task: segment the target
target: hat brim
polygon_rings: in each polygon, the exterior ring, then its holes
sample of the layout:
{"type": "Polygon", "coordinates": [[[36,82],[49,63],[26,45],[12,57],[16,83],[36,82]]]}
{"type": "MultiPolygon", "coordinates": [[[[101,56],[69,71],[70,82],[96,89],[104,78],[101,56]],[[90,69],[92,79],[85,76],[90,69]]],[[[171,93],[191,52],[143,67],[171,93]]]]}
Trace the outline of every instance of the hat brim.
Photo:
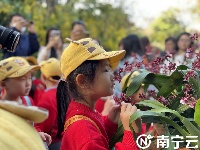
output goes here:
{"type": "Polygon", "coordinates": [[[30,66],[23,66],[21,69],[14,73],[8,76],[7,78],[11,78],[20,77],[24,75],[30,71],[37,70],[41,69],[40,68],[40,66],[34,65],[30,66]]]}
{"type": "Polygon", "coordinates": [[[28,56],[24,58],[29,62],[32,62],[34,66],[35,65],[38,65],[36,58],[35,58],[32,56],[28,56]]]}
{"type": "Polygon", "coordinates": [[[125,55],[125,50],[120,50],[118,51],[114,51],[101,53],[93,57],[88,59],[89,60],[100,60],[109,59],[110,63],[111,66],[113,70],[118,66],[119,62],[125,55]]]}
{"type": "Polygon", "coordinates": [[[0,102],[0,108],[4,108],[3,109],[8,111],[25,119],[31,121],[35,123],[39,123],[42,122],[47,119],[49,113],[48,110],[34,106],[30,106],[20,105],[20,104],[16,102],[12,102],[7,100],[3,100],[1,101],[0,102]]]}

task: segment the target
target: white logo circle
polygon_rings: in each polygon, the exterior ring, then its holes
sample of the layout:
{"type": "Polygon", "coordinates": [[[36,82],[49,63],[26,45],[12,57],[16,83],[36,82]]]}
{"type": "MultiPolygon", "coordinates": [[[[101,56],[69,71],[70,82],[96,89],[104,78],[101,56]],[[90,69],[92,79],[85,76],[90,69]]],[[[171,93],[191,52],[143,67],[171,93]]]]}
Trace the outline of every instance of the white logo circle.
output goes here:
{"type": "Polygon", "coordinates": [[[138,135],[136,142],[138,147],[142,149],[145,149],[149,147],[151,143],[151,140],[153,137],[154,136],[143,134],[139,136],[138,135]]]}

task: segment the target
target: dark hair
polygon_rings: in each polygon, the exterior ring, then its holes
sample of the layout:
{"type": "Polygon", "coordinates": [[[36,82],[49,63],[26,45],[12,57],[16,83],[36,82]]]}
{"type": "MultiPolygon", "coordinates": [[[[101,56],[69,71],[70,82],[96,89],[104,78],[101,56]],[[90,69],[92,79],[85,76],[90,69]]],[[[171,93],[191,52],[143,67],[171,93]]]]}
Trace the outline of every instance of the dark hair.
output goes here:
{"type": "Polygon", "coordinates": [[[145,36],[145,37],[140,38],[142,50],[145,52],[146,52],[146,48],[145,47],[149,45],[150,45],[150,41],[149,41],[148,37],[145,36]]]}
{"type": "Polygon", "coordinates": [[[77,20],[79,21],[75,21],[72,23],[71,30],[73,30],[74,26],[77,25],[82,25],[85,29],[86,31],[86,27],[83,21],[81,20],[77,20]]]}
{"type": "MultiPolygon", "coordinates": [[[[49,41],[50,32],[53,30],[60,30],[56,27],[52,27],[48,29],[46,35],[45,41],[45,45],[47,45],[49,41]]],[[[61,38],[62,39],[62,35],[61,38]]],[[[61,34],[60,33],[60,35],[61,35],[61,34]]],[[[63,42],[64,41],[62,41],[62,42],[63,42]]]]}
{"type": "Polygon", "coordinates": [[[175,44],[176,43],[176,39],[174,37],[170,36],[169,37],[165,39],[165,43],[169,41],[171,41],[175,44]]]}
{"type": "Polygon", "coordinates": [[[23,18],[25,17],[18,13],[14,13],[16,14],[12,14],[9,18],[8,21],[8,25],[10,23],[13,18],[13,17],[18,16],[23,18]]]}
{"type": "MultiPolygon", "coordinates": [[[[190,37],[191,36],[190,33],[186,32],[182,32],[181,35],[180,33],[176,39],[176,44],[175,48],[177,52],[179,50],[178,43],[178,42],[183,35],[189,36],[190,37]]],[[[193,44],[192,39],[191,42],[189,46],[190,48],[193,44]]]]}
{"type": "Polygon", "coordinates": [[[57,90],[57,95],[56,93],[57,100],[57,104],[58,116],[57,120],[58,128],[57,137],[61,137],[61,133],[63,132],[64,128],[65,121],[66,117],[66,113],[70,102],[72,98],[76,99],[77,98],[82,98],[82,94],[78,93],[75,80],[77,75],[79,74],[83,74],[86,78],[86,82],[88,83],[92,83],[94,79],[96,71],[100,63],[100,61],[98,60],[89,60],[91,61],[86,61],[83,63],[72,72],[69,74],[66,80],[66,82],[61,80],[58,85],[57,90]]]}
{"type": "Polygon", "coordinates": [[[130,56],[131,56],[132,53],[136,53],[141,56],[144,54],[143,49],[142,51],[141,43],[138,36],[134,34],[130,34],[132,35],[129,35],[123,39],[122,40],[122,44],[125,51],[126,49],[126,54],[124,58],[124,59],[130,56]]]}

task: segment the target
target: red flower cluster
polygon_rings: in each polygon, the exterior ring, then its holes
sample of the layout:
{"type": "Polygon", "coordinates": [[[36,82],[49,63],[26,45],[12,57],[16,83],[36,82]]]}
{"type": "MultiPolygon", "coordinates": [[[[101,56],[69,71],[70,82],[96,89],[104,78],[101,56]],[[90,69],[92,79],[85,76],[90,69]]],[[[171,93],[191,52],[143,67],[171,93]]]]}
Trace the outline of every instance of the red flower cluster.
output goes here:
{"type": "Polygon", "coordinates": [[[170,71],[177,69],[176,68],[176,63],[174,63],[170,62],[168,68],[170,71]]]}
{"type": "Polygon", "coordinates": [[[196,31],[193,36],[192,34],[191,38],[190,36],[191,40],[195,41],[193,40],[198,40],[198,33],[196,31]]]}
{"type": "Polygon", "coordinates": [[[184,93],[184,97],[181,98],[180,103],[182,104],[186,104],[190,106],[192,108],[194,108],[196,104],[197,100],[192,96],[193,95],[188,93],[192,91],[192,86],[189,84],[185,84],[185,88],[184,91],[185,89],[184,93]]]}
{"type": "Polygon", "coordinates": [[[192,76],[195,80],[196,78],[197,75],[196,75],[194,70],[189,70],[184,77],[184,80],[182,81],[189,81],[189,80],[192,76]]]}
{"type": "Polygon", "coordinates": [[[139,93],[139,98],[144,99],[146,98],[146,95],[143,93],[139,93]]]}
{"type": "Polygon", "coordinates": [[[155,99],[157,100],[161,103],[165,105],[168,105],[169,103],[169,101],[162,96],[158,97],[155,99]]]}
{"type": "Polygon", "coordinates": [[[147,92],[149,97],[151,97],[155,98],[157,95],[156,91],[154,90],[148,90],[147,92]]]}
{"type": "Polygon", "coordinates": [[[127,96],[125,95],[127,94],[121,93],[120,97],[119,98],[115,96],[113,96],[114,101],[115,99],[116,104],[121,104],[122,101],[127,102],[131,102],[131,98],[127,96]]]}
{"type": "Polygon", "coordinates": [[[194,60],[194,62],[192,64],[192,68],[193,70],[197,69],[195,70],[200,70],[200,53],[197,53],[196,56],[196,60],[194,60]]]}

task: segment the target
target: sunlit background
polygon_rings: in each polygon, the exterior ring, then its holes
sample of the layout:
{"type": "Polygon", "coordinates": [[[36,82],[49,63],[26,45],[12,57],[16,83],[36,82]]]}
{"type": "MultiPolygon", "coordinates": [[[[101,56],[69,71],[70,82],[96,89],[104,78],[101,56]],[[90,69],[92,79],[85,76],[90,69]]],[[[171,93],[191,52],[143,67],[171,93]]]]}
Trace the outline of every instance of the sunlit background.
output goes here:
{"type": "Polygon", "coordinates": [[[200,0],[108,0],[38,0],[0,0],[0,11],[1,25],[8,26],[7,21],[10,15],[17,12],[23,14],[27,20],[32,20],[36,25],[37,32],[42,46],[44,44],[46,31],[49,27],[56,26],[61,29],[64,38],[69,36],[71,26],[72,22],[79,19],[84,21],[91,37],[99,39],[104,47],[111,50],[117,49],[120,39],[131,33],[139,35],[140,37],[144,36],[148,36],[152,44],[163,50],[164,44],[164,40],[169,36],[177,36],[180,32],[185,31],[192,33],[200,31],[200,0]]]}

